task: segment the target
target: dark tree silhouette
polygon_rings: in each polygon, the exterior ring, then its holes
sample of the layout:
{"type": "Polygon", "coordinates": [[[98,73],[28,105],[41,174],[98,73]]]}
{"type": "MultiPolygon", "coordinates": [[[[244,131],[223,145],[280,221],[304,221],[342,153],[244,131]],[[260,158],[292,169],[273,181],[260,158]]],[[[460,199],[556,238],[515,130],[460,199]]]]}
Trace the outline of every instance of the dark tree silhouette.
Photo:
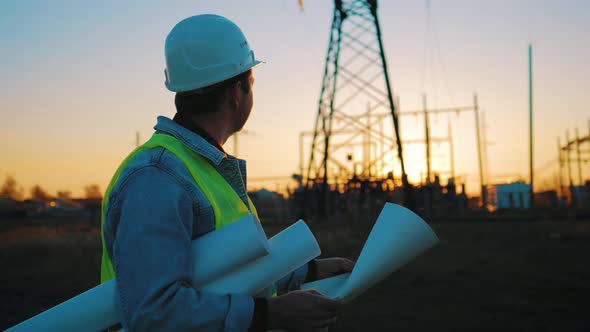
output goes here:
{"type": "Polygon", "coordinates": [[[35,185],[31,190],[31,198],[37,200],[44,201],[48,201],[52,199],[51,195],[44,190],[40,185],[35,185]]]}
{"type": "Polygon", "coordinates": [[[5,181],[0,188],[0,196],[8,197],[12,198],[16,200],[22,200],[23,198],[23,188],[18,186],[16,181],[12,176],[8,175],[5,180],[5,181]]]}
{"type": "Polygon", "coordinates": [[[87,185],[84,189],[85,189],[86,198],[91,199],[102,199],[102,194],[99,185],[95,184],[89,184],[91,185],[87,185]]]}

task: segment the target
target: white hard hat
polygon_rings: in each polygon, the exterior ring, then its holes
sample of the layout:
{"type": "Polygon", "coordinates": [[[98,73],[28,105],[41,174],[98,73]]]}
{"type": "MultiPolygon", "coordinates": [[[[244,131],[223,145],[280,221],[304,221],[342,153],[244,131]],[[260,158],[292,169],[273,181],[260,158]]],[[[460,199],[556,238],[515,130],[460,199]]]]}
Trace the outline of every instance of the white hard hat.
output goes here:
{"type": "Polygon", "coordinates": [[[189,17],[178,23],[167,36],[165,46],[166,67],[165,72],[166,79],[165,83],[168,90],[175,92],[181,92],[193,90],[213,85],[240,74],[261,63],[261,61],[256,60],[244,35],[238,26],[226,18],[216,15],[206,14],[189,17]]]}

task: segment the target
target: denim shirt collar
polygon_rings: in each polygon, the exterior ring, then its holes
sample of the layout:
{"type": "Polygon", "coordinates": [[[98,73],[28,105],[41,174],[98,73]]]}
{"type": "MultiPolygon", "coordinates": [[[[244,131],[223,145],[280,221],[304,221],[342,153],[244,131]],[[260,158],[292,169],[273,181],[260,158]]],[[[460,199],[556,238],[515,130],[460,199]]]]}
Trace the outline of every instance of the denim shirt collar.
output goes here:
{"type": "Polygon", "coordinates": [[[212,162],[215,166],[219,166],[223,160],[227,155],[216,148],[199,135],[187,129],[168,118],[164,116],[158,116],[156,125],[153,128],[158,132],[168,134],[173,136],[182,142],[188,147],[195,152],[212,162]]]}

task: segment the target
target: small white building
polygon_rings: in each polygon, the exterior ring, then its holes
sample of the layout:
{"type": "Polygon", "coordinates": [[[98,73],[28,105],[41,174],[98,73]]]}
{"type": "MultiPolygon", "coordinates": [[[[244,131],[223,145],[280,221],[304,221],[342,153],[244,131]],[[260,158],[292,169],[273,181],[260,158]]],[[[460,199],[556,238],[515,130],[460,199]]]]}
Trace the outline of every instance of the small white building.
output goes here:
{"type": "Polygon", "coordinates": [[[490,208],[494,210],[499,209],[528,209],[530,206],[530,185],[526,184],[523,182],[515,182],[513,183],[492,185],[487,191],[488,196],[487,199],[490,208]]]}

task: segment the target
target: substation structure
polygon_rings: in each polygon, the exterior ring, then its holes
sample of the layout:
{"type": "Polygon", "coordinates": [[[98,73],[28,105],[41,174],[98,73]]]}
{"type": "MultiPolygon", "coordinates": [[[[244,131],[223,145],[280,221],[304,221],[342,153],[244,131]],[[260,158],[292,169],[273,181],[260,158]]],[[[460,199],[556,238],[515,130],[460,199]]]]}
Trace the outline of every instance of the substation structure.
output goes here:
{"type": "MultiPolygon", "coordinates": [[[[380,204],[367,201],[377,196],[384,200],[403,203],[403,180],[399,170],[393,162],[398,154],[396,139],[387,133],[386,127],[389,123],[391,114],[384,112],[373,112],[372,107],[367,107],[366,112],[356,115],[335,114],[333,118],[335,122],[339,122],[339,129],[331,131],[330,144],[328,151],[328,159],[329,209],[331,213],[338,196],[367,196],[358,198],[360,204],[371,205],[380,204]]],[[[424,123],[424,139],[402,139],[404,146],[417,144],[425,147],[424,157],[426,172],[423,183],[412,185],[413,209],[418,212],[422,212],[425,216],[430,216],[440,203],[447,209],[452,206],[458,208],[466,203],[465,188],[458,192],[455,187],[458,183],[455,168],[455,157],[452,128],[449,122],[447,137],[431,137],[430,121],[431,115],[473,112],[476,126],[476,136],[479,136],[479,125],[477,96],[474,96],[474,105],[468,106],[452,107],[428,110],[424,96],[424,109],[420,110],[404,111],[397,113],[398,121],[401,126],[404,117],[414,116],[422,116],[424,123]],[[449,148],[449,170],[432,169],[431,146],[434,144],[446,144],[449,148]],[[448,182],[445,188],[441,185],[439,175],[447,174],[448,182]]],[[[305,205],[316,207],[311,210],[320,210],[318,204],[324,182],[323,178],[308,178],[306,182],[312,184],[307,190],[307,196],[311,197],[305,205]]],[[[300,132],[299,141],[299,170],[303,175],[308,165],[304,164],[306,143],[311,138],[321,136],[323,132],[314,132],[300,132]]],[[[479,178],[482,190],[485,190],[483,166],[481,149],[478,149],[479,178]]],[[[323,144],[312,145],[316,154],[321,155],[325,150],[323,144]]],[[[481,196],[483,204],[486,199],[485,192],[481,196]]],[[[479,147],[479,138],[473,140],[479,147]]],[[[344,200],[350,201],[350,197],[345,197],[344,200]]],[[[349,210],[356,207],[349,206],[349,210]]]]}
{"type": "MultiPolygon", "coordinates": [[[[381,110],[385,110],[390,121],[387,125],[387,136],[394,140],[397,147],[397,162],[401,169],[401,179],[404,190],[403,202],[408,206],[412,206],[411,188],[408,183],[403,157],[398,122],[382,40],[377,8],[377,0],[335,0],[330,37],[322,82],[309,159],[306,169],[302,171],[306,192],[319,190],[319,211],[322,215],[326,214],[330,198],[330,184],[336,184],[344,179],[350,179],[354,171],[348,166],[352,155],[339,152],[338,146],[363,146],[356,143],[362,140],[362,135],[355,133],[345,139],[338,134],[346,134],[348,125],[357,125],[354,118],[365,113],[369,114],[381,110]]],[[[392,164],[395,158],[388,155],[388,163],[392,164]]],[[[371,149],[370,144],[365,144],[364,149],[371,149]]],[[[306,194],[306,202],[312,199],[306,194]]]]}
{"type": "Polygon", "coordinates": [[[588,197],[590,192],[590,176],[584,178],[583,173],[584,166],[590,174],[590,119],[588,122],[588,134],[585,136],[580,136],[579,130],[575,128],[575,138],[571,138],[568,130],[565,134],[566,142],[562,145],[558,136],[557,140],[559,171],[558,175],[560,196],[568,199],[571,206],[575,207],[590,206],[590,197],[588,197]]]}
{"type": "MultiPolygon", "coordinates": [[[[408,180],[404,159],[403,146],[400,134],[399,117],[398,104],[394,101],[377,11],[377,0],[336,0],[335,2],[329,42],[321,88],[315,125],[313,131],[300,135],[300,171],[305,190],[304,206],[316,205],[318,214],[325,215],[333,209],[333,197],[335,192],[341,193],[353,183],[368,182],[370,187],[387,187],[389,192],[398,187],[402,190],[394,195],[396,200],[410,208],[414,209],[413,189],[408,180]],[[305,136],[312,136],[307,163],[303,163],[303,146],[305,136]]],[[[425,110],[415,111],[424,114],[426,133],[425,138],[427,170],[427,183],[432,182],[430,162],[430,143],[439,139],[429,137],[428,114],[474,110],[476,124],[479,124],[478,115],[477,96],[473,106],[435,110],[425,110]]],[[[479,125],[476,125],[479,168],[483,199],[485,203],[480,144],[479,125]]],[[[406,112],[410,116],[416,112],[406,112]]],[[[423,143],[409,141],[404,143],[423,143]]]]}

